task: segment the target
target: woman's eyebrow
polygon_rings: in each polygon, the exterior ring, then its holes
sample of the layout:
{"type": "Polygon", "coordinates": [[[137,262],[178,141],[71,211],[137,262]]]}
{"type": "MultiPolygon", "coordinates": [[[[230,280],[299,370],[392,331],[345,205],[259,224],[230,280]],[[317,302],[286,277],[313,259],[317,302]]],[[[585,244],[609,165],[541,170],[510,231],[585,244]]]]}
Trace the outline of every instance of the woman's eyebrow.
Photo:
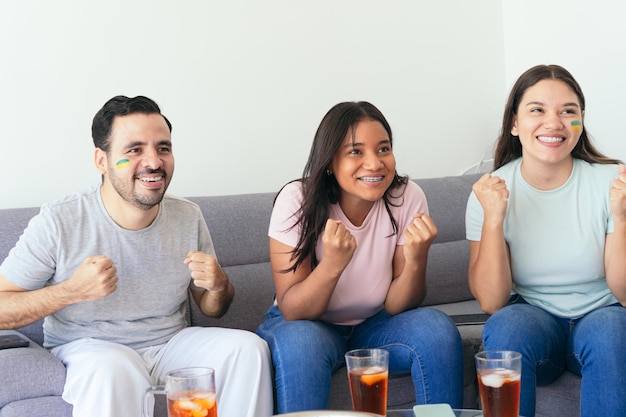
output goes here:
{"type": "MultiPolygon", "coordinates": [[[[579,107],[579,104],[575,102],[567,102],[562,105],[562,107],[579,107]]],[[[525,106],[541,105],[542,107],[544,104],[545,103],[538,101],[531,101],[525,104],[525,106]]]]}
{"type": "MultiPolygon", "coordinates": [[[[364,146],[364,143],[358,142],[349,142],[344,145],[344,148],[351,148],[359,146],[364,146]]],[[[386,144],[390,144],[392,142],[388,139],[381,139],[378,143],[378,145],[386,144]]]]}

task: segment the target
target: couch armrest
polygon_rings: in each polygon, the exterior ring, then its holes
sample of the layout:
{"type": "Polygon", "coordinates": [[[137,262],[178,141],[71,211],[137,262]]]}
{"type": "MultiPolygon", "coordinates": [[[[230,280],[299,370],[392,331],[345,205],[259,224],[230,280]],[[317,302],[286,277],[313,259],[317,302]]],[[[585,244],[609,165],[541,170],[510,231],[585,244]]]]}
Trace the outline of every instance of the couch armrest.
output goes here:
{"type": "MultiPolygon", "coordinates": [[[[65,382],[66,370],[63,364],[49,352],[31,340],[29,347],[23,347],[0,350],[0,374],[2,378],[2,384],[0,384],[0,408],[14,401],[49,396],[61,395],[65,382]]],[[[20,333],[16,331],[0,331],[0,334],[20,333]]]]}

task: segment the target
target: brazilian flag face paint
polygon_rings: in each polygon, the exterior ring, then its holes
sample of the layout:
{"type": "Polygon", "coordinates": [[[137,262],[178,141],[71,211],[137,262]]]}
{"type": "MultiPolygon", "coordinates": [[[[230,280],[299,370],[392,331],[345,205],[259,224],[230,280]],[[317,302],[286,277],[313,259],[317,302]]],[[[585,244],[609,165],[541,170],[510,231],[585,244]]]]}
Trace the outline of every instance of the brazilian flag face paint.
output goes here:
{"type": "Polygon", "coordinates": [[[125,168],[130,166],[130,161],[127,159],[121,159],[116,163],[116,167],[119,169],[125,168]]]}
{"type": "Polygon", "coordinates": [[[582,130],[582,124],[580,121],[576,120],[575,120],[571,122],[571,126],[574,131],[578,132],[582,130]]]}

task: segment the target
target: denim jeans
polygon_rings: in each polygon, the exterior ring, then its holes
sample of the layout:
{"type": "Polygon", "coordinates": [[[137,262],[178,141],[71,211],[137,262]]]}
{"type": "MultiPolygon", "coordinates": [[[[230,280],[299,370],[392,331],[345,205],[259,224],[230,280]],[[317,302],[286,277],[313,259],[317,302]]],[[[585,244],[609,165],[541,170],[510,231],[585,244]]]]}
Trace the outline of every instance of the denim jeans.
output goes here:
{"type": "Polygon", "coordinates": [[[578,319],[567,319],[554,316],[542,309],[528,304],[520,296],[515,296],[507,306],[498,311],[488,319],[483,332],[484,347],[488,350],[514,350],[522,353],[522,373],[520,407],[520,415],[527,417],[535,417],[536,386],[549,384],[558,378],[566,369],[582,377],[581,392],[581,417],[601,416],[606,417],[622,417],[626,415],[626,309],[618,304],[597,309],[578,319]]]}
{"type": "Polygon", "coordinates": [[[349,350],[359,348],[384,348],[390,352],[389,367],[390,374],[411,374],[415,388],[416,403],[447,403],[454,407],[461,407],[463,398],[463,350],[459,333],[451,319],[443,313],[434,309],[422,308],[411,310],[392,316],[384,310],[360,324],[353,326],[340,326],[321,321],[300,320],[285,321],[278,307],[273,306],[267,312],[264,321],[257,330],[257,334],[267,342],[270,348],[275,369],[275,380],[278,413],[283,413],[327,408],[331,387],[332,374],[344,365],[344,354],[349,350]]]}

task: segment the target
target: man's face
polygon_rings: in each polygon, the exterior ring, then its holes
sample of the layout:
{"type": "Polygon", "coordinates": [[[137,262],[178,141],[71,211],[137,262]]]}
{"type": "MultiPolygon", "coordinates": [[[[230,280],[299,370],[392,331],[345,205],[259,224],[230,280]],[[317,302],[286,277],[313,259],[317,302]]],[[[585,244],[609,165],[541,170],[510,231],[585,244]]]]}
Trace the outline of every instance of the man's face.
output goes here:
{"type": "Polygon", "coordinates": [[[106,168],[100,168],[104,176],[105,187],[108,180],[110,185],[123,200],[140,209],[148,210],[160,203],[172,178],[174,166],[170,131],[163,117],[159,114],[134,113],[129,115],[114,117],[110,138],[110,149],[108,153],[103,154],[106,160],[106,168]]]}

